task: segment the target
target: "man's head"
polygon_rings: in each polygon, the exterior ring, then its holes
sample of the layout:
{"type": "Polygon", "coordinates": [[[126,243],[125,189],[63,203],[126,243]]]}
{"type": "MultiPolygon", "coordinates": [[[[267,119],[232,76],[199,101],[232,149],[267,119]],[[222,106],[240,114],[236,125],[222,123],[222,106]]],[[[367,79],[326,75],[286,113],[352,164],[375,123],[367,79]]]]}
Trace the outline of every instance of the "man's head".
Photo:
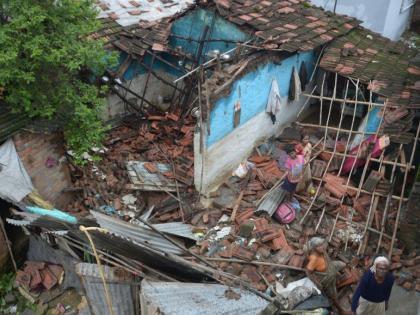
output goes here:
{"type": "Polygon", "coordinates": [[[375,272],[376,277],[381,279],[385,277],[386,273],[388,272],[390,267],[390,263],[388,259],[387,258],[383,256],[380,256],[375,259],[372,268],[371,266],[371,270],[374,274],[375,272]]]}
{"type": "Polygon", "coordinates": [[[389,263],[385,262],[379,262],[381,263],[377,263],[376,268],[376,274],[378,278],[384,278],[386,274],[389,270],[389,263]]]}
{"type": "Polygon", "coordinates": [[[309,242],[308,247],[310,251],[314,251],[318,253],[318,254],[322,254],[326,251],[327,243],[324,238],[318,237],[312,237],[309,242]]]}

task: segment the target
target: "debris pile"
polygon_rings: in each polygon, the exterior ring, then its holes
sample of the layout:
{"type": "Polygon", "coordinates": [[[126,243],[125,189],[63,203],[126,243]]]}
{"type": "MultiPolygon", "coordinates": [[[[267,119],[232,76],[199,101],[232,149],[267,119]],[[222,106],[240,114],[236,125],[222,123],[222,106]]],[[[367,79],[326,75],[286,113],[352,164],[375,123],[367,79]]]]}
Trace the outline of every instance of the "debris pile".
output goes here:
{"type": "Polygon", "coordinates": [[[171,113],[163,116],[150,115],[147,121],[143,121],[138,129],[128,126],[123,126],[112,129],[103,149],[95,149],[96,153],[101,159],[100,163],[94,163],[89,157],[88,165],[82,168],[72,165],[73,187],[69,187],[66,191],[73,191],[76,197],[74,202],[68,206],[67,211],[87,214],[90,209],[101,208],[110,213],[118,212],[123,216],[132,217],[144,210],[147,200],[141,195],[140,190],[163,191],[191,191],[190,187],[193,183],[193,143],[194,127],[192,117],[182,118],[178,114],[171,113]],[[128,177],[127,170],[131,171],[128,177]],[[175,184],[175,178],[179,184],[175,184]]]}

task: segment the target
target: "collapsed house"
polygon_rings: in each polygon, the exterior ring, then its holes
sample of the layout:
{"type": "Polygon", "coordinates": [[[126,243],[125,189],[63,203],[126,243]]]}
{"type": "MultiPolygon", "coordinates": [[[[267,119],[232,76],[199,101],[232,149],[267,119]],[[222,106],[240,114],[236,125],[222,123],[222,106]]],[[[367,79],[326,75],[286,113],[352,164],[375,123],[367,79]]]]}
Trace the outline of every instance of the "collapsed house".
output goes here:
{"type": "Polygon", "coordinates": [[[308,6],[300,1],[277,3],[265,2],[231,3],[217,2],[201,2],[197,7],[172,17],[158,20],[147,11],[134,15],[141,24],[130,27],[112,26],[125,23],[125,18],[110,13],[123,11],[129,14],[137,10],[131,5],[118,11],[112,6],[103,11],[102,15],[108,15],[114,22],[106,21],[106,28],[98,33],[97,37],[105,37],[110,45],[122,52],[120,66],[115,72],[115,76],[127,80],[124,84],[116,83],[121,90],[109,97],[109,111],[115,111],[124,104],[131,109],[144,106],[157,106],[164,110],[180,109],[184,113],[191,111],[197,114],[199,129],[195,131],[194,162],[195,188],[206,195],[217,188],[250,153],[255,145],[280,131],[285,124],[295,120],[307,98],[300,96],[301,89],[311,91],[310,81],[321,46],[346,33],[359,24],[352,18],[330,16],[320,9],[308,6]],[[274,104],[271,109],[267,109],[267,102],[271,89],[274,104]],[[133,99],[138,99],[135,105],[133,99]]]}
{"type": "MultiPolygon", "coordinates": [[[[112,88],[104,116],[108,119],[121,116],[122,123],[111,130],[104,147],[93,150],[103,159],[97,164],[86,154],[87,167],[70,165],[72,184],[61,190],[73,193],[73,199],[62,210],[45,210],[43,204],[31,207],[19,204],[24,212],[15,210],[7,221],[49,241],[54,250],[37,236],[30,237],[33,249],[28,256],[28,260],[47,261],[64,266],[65,286],[84,288],[90,311],[96,314],[153,313],[182,314],[206,313],[254,314],[264,310],[277,294],[289,294],[288,285],[302,280],[305,263],[305,246],[310,236],[321,235],[329,241],[331,256],[348,264],[338,280],[340,301],[346,305],[362,271],[368,267],[375,252],[387,253],[392,259],[392,268],[398,277],[398,283],[408,289],[419,290],[419,257],[416,253],[416,241],[410,243],[397,231],[400,225],[411,228],[411,237],[419,223],[413,207],[407,206],[409,185],[413,182],[414,164],[419,133],[416,112],[419,106],[419,69],[414,51],[400,42],[391,42],[358,26],[359,22],[351,18],[330,14],[299,0],[279,1],[205,1],[195,4],[188,1],[154,1],[143,3],[132,1],[110,1],[98,3],[104,28],[91,36],[105,39],[107,48],[120,52],[120,64],[100,80],[112,88]],[[271,218],[282,202],[281,183],[284,177],[284,145],[299,143],[302,132],[309,133],[314,146],[311,158],[312,189],[295,194],[296,219],[289,224],[280,224],[271,218]],[[101,276],[101,266],[87,263],[83,256],[94,257],[106,265],[101,276]],[[201,195],[208,197],[209,205],[199,204],[201,195]],[[138,283],[145,278],[138,293],[138,283]]],[[[17,283],[30,295],[41,283],[44,289],[52,286],[41,278],[32,284],[27,277],[36,267],[40,274],[50,268],[49,264],[21,270],[17,283]]],[[[320,296],[312,292],[314,300],[298,301],[289,298],[282,310],[321,310],[330,304],[325,300],[313,302],[320,296]]],[[[414,188],[409,205],[418,196],[414,188]]],[[[52,285],[61,284],[57,276],[52,285]]]]}

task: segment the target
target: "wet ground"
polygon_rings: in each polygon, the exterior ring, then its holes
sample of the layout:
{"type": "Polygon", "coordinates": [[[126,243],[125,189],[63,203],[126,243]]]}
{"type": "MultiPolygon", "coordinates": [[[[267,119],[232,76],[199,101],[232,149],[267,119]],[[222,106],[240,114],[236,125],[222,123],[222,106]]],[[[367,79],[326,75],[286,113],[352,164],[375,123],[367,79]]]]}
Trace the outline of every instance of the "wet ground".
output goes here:
{"type": "Polygon", "coordinates": [[[389,303],[389,308],[386,314],[389,315],[420,315],[420,293],[413,291],[407,291],[399,286],[395,285],[392,290],[391,297],[389,303]]]}

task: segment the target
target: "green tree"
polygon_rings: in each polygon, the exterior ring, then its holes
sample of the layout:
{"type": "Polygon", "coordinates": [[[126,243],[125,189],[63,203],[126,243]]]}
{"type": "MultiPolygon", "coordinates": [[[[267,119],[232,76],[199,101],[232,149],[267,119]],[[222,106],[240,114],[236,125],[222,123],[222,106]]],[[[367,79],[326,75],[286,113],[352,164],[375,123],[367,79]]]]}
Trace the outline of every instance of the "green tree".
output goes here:
{"type": "Polygon", "coordinates": [[[97,87],[89,82],[93,70],[97,73],[102,73],[108,67],[115,63],[116,58],[105,51],[101,41],[93,39],[89,35],[96,31],[100,26],[93,0],[0,0],[0,87],[5,87],[5,102],[16,111],[25,113],[33,117],[54,118],[59,113],[68,118],[64,134],[69,147],[79,156],[93,146],[98,146],[103,139],[105,129],[98,116],[103,100],[97,87]]]}

